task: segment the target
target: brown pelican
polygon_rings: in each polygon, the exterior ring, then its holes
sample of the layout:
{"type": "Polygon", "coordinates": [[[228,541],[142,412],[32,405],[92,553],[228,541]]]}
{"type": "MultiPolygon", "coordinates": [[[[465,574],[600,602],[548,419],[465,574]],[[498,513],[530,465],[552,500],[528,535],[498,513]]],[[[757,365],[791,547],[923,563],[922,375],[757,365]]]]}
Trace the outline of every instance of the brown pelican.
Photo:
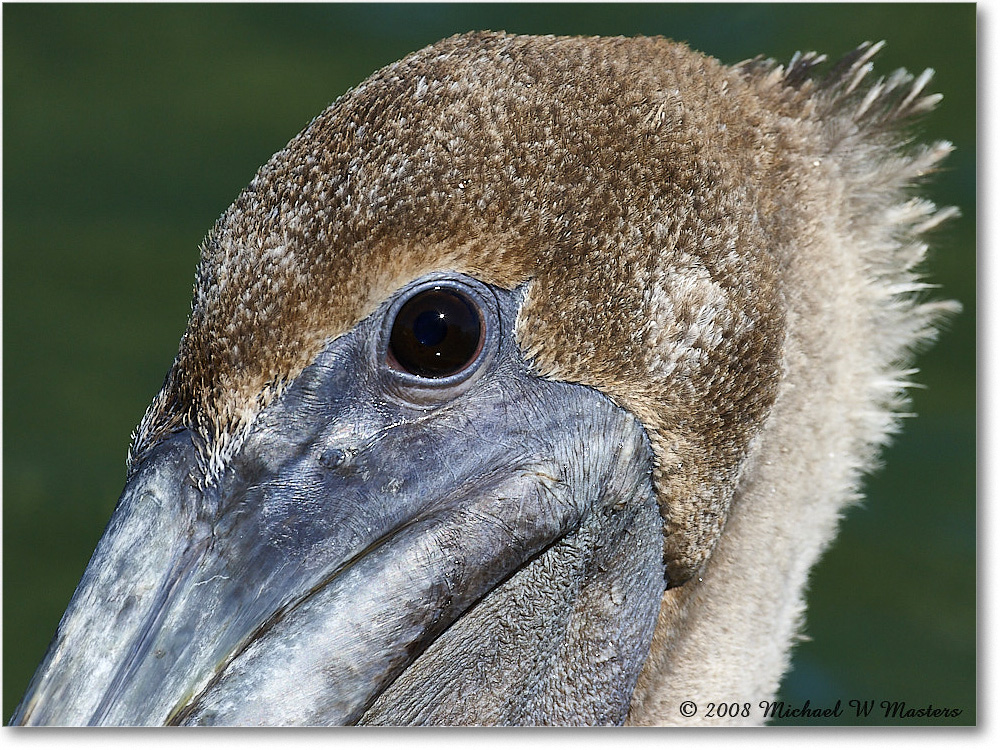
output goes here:
{"type": "Polygon", "coordinates": [[[868,81],[877,45],[863,44],[817,79],[818,54],[797,55],[786,67],[760,58],[730,67],[663,39],[525,37],[480,32],[446,39],[378,72],[332,105],[268,162],[212,229],[202,248],[190,320],[173,366],[133,437],[127,482],[115,512],[13,721],[28,724],[539,724],[760,723],[759,703],[774,696],[800,626],[805,579],[905,403],[908,353],[953,306],[918,301],[922,235],[951,214],[908,192],[951,150],[947,143],[905,148],[899,128],[939,99],[922,94],[930,72],[868,81]],[[739,709],[711,719],[683,708],[723,699],[739,709]]]}

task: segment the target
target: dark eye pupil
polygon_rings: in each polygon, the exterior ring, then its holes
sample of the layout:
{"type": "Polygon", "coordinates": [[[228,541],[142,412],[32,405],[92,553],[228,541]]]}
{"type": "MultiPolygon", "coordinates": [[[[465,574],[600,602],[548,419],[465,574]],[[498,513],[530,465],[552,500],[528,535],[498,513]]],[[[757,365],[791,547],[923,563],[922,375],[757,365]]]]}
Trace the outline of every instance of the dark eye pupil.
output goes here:
{"type": "Polygon", "coordinates": [[[418,293],[399,308],[390,335],[389,352],[398,368],[418,376],[430,378],[444,378],[460,372],[474,360],[480,351],[483,333],[481,317],[477,309],[465,296],[446,288],[436,287],[418,293]]]}
{"type": "Polygon", "coordinates": [[[449,326],[444,314],[438,310],[423,310],[416,318],[413,324],[413,333],[418,343],[425,347],[435,347],[442,343],[449,333],[449,326]]]}

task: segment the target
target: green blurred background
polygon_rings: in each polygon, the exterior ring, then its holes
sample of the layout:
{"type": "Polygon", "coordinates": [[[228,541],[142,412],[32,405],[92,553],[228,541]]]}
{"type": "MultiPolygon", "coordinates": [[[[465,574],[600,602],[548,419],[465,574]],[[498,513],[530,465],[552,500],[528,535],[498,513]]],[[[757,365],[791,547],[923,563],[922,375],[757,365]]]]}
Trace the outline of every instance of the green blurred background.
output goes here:
{"type": "MultiPolygon", "coordinates": [[[[839,539],[813,573],[805,642],[798,646],[780,698],[825,707],[838,699],[891,700],[964,709],[954,724],[976,722],[975,557],[975,5],[367,5],[110,5],[7,5],[3,6],[4,162],[3,263],[3,716],[9,718],[46,646],[121,490],[129,435],[165,376],[185,324],[199,240],[262,163],[338,95],[380,67],[442,37],[472,29],[565,34],[662,34],[731,63],[762,53],[783,61],[800,49],[840,55],[864,40],[887,39],[876,70],[934,68],[943,103],[923,124],[921,139],[950,139],[958,149],[927,191],[937,202],[960,206],[963,216],[936,234],[931,278],[965,307],[936,347],[919,357],[923,389],[913,392],[916,413],[885,456],[886,467],[868,481],[868,500],[847,512],[839,539]]],[[[939,720],[885,721],[874,716],[863,723],[949,723],[939,720]]]]}

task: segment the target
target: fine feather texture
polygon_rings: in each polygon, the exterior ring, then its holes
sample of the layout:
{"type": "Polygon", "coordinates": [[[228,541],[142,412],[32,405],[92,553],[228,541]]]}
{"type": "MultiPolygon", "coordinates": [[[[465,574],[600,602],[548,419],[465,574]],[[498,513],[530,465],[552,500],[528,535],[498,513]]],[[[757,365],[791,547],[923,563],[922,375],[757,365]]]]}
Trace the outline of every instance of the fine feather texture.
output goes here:
{"type": "MultiPolygon", "coordinates": [[[[876,466],[879,449],[898,428],[913,370],[908,369],[914,347],[933,339],[941,318],[958,311],[955,302],[927,302],[916,269],[928,249],[920,236],[957,212],[911,196],[910,191],[952,149],[946,142],[904,151],[898,129],[905,119],[928,110],[940,97],[919,95],[930,74],[915,79],[900,71],[866,89],[862,85],[878,46],[865,44],[838,64],[819,86],[800,80],[808,99],[794,104],[821,122],[821,148],[813,153],[811,189],[802,208],[812,217],[780,260],[787,322],[783,375],[779,394],[765,425],[751,447],[722,539],[694,584],[666,592],[650,658],[632,700],[631,724],[712,724],[712,719],[684,717],[677,709],[682,701],[728,701],[753,705],[749,716],[714,718],[717,723],[760,723],[760,702],[772,699],[788,666],[790,646],[801,628],[807,572],[833,537],[841,511],[859,497],[860,475],[876,466]]],[[[782,68],[753,62],[742,70],[782,91],[782,68]]]]}
{"type": "Polygon", "coordinates": [[[633,701],[632,722],[681,721],[675,706],[725,685],[732,699],[773,695],[799,622],[806,573],[833,534],[839,512],[857,496],[860,473],[872,467],[905,402],[910,352],[953,306],[923,301],[916,269],[927,251],[921,235],[952,214],[909,193],[951,150],[947,143],[907,148],[900,129],[939,100],[923,93],[930,71],[915,78],[902,71],[869,83],[877,45],[864,44],[817,77],[820,54],[797,55],[786,67],[760,58],[729,67],[665,39],[524,37],[478,32],[446,39],[378,72],[332,105],[268,162],[217,223],[203,245],[190,321],[172,371],[137,432],[131,456],[139,456],[162,435],[182,425],[197,433],[209,482],[220,475],[260,410],[313,359],[324,343],[343,334],[402,286],[429,271],[454,270],[506,288],[529,284],[516,335],[540,375],[595,387],[637,416],[648,432],[657,460],[654,476],[664,522],[664,555],[671,587],[666,594],[654,648],[633,701]]]}
{"type": "Polygon", "coordinates": [[[564,39],[475,34],[445,40],[379,72],[328,109],[265,166],[217,224],[204,245],[190,322],[166,386],[140,427],[135,453],[178,424],[199,433],[210,478],[219,474],[261,407],[309,362],[324,342],[341,335],[402,285],[430,271],[452,269],[507,288],[531,281],[517,325],[519,343],[546,376],[597,387],[641,418],[656,449],[672,582],[681,583],[702,562],[718,535],[747,444],[774,398],[782,330],[765,210],[768,199],[744,172],[769,160],[741,156],[768,149],[772,134],[758,125],[767,114],[738,74],[701,55],[661,39],[564,39]]]}

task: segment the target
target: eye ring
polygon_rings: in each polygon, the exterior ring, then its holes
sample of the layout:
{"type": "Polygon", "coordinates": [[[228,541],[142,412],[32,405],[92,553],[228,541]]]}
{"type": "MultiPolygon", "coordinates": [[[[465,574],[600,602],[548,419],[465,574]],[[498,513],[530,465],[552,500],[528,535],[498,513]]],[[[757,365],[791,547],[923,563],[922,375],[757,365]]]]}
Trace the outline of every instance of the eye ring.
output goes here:
{"type": "Polygon", "coordinates": [[[485,336],[485,322],[480,311],[473,301],[450,286],[436,284],[412,294],[397,311],[391,326],[387,356],[388,364],[395,369],[419,377],[436,380],[450,377],[460,373],[473,363],[481,350],[485,336]]]}
{"type": "Polygon", "coordinates": [[[473,278],[438,277],[417,282],[397,297],[384,316],[378,359],[393,387],[404,400],[421,403],[438,401],[464,391],[466,384],[456,391],[455,387],[472,380],[473,375],[481,370],[498,345],[498,326],[496,305],[488,288],[473,278]]]}

